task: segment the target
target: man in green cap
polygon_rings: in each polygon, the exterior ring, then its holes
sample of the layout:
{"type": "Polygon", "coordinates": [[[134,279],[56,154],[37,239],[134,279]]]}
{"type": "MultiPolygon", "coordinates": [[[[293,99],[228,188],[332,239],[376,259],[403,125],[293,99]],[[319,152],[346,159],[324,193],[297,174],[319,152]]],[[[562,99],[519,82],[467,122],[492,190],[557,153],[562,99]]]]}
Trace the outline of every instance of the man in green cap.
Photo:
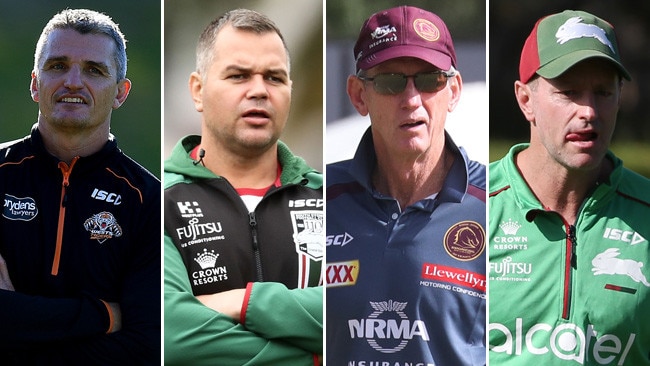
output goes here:
{"type": "Polygon", "coordinates": [[[648,217],[650,213],[650,181],[623,167],[622,162],[609,149],[620,103],[623,80],[631,78],[622,63],[613,27],[607,22],[584,11],[565,11],[539,19],[525,43],[520,60],[520,80],[515,82],[515,96],[519,106],[530,126],[530,143],[514,145],[506,156],[490,165],[489,224],[489,329],[490,365],[553,365],[565,363],[587,365],[650,365],[650,258],[648,217]]]}

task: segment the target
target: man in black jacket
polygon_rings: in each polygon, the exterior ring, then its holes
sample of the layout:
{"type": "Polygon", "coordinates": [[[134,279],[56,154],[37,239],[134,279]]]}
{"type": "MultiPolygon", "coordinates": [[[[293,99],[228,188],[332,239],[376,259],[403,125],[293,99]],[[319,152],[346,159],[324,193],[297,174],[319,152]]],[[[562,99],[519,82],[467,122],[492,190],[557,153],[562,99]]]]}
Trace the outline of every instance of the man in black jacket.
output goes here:
{"type": "Polygon", "coordinates": [[[38,120],[28,137],[0,145],[0,194],[5,198],[0,228],[0,349],[3,355],[2,364],[160,364],[160,235],[160,181],[122,152],[110,131],[111,113],[125,102],[132,84],[126,77],[126,39],[110,17],[94,11],[79,9],[63,11],[53,17],[45,27],[37,44],[30,88],[32,99],[39,104],[38,120]]]}

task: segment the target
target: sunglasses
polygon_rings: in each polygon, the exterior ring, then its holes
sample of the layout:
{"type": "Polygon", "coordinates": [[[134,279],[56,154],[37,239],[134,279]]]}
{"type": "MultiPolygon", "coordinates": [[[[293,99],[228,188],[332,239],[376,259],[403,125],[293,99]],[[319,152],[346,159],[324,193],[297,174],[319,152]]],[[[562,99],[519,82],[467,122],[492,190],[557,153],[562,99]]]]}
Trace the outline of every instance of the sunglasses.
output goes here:
{"type": "Polygon", "coordinates": [[[379,74],[373,77],[368,77],[357,75],[360,80],[372,82],[375,90],[378,94],[387,95],[396,95],[401,93],[406,89],[408,78],[413,77],[414,81],[415,87],[419,92],[428,93],[440,92],[446,86],[448,78],[455,75],[452,73],[441,71],[435,71],[433,72],[425,72],[412,75],[407,75],[400,73],[389,73],[379,74]]]}

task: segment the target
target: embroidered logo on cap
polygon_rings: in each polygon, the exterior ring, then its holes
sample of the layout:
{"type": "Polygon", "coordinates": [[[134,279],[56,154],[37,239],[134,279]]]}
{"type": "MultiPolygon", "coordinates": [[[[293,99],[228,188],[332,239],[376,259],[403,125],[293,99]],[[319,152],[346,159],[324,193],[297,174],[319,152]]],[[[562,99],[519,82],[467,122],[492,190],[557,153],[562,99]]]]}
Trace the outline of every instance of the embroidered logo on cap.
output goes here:
{"type": "Polygon", "coordinates": [[[424,19],[419,18],[414,20],[413,25],[414,30],[419,36],[425,40],[432,42],[437,41],[440,37],[440,31],[431,21],[424,19]]]}
{"type": "Polygon", "coordinates": [[[580,17],[572,17],[559,27],[556,33],[557,43],[563,44],[570,40],[586,37],[594,38],[610,48],[612,52],[615,52],[612,44],[607,37],[605,31],[601,28],[595,25],[582,23],[583,19],[580,17]]]}

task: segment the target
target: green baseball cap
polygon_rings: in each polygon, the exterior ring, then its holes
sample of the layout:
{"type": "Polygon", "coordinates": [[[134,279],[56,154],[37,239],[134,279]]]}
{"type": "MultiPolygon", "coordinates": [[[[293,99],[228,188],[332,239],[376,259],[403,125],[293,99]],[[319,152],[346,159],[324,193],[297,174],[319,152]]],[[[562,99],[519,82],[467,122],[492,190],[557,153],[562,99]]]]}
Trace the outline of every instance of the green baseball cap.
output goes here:
{"type": "Polygon", "coordinates": [[[566,10],[562,12],[547,16],[538,20],[525,42],[521,55],[519,70],[521,82],[526,83],[536,74],[548,79],[552,79],[557,77],[579,62],[592,57],[599,57],[611,61],[618,69],[621,75],[628,80],[632,80],[621,61],[616,37],[613,26],[604,20],[584,11],[566,10]]]}

